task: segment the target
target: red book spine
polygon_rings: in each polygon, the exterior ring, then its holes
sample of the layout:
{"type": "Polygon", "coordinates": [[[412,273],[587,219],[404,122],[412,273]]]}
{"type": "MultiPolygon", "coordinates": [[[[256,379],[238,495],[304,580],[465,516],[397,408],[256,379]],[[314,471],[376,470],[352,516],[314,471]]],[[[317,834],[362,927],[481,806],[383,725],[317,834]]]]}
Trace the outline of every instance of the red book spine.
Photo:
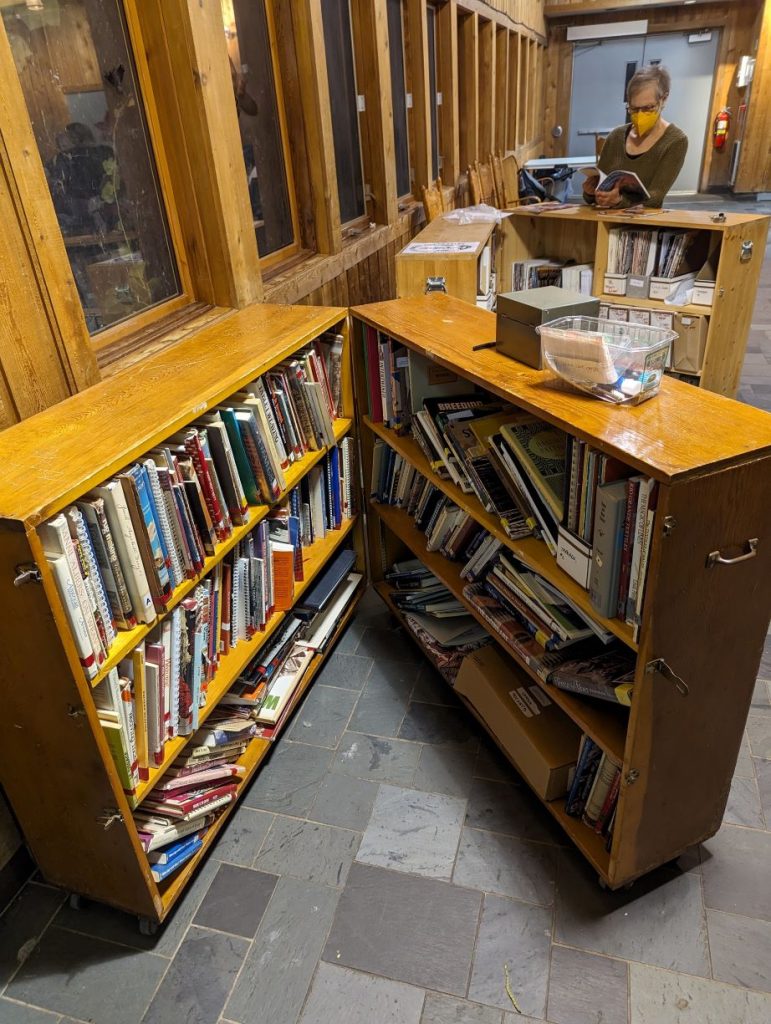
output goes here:
{"type": "Polygon", "coordinates": [[[165,801],[187,814],[204,806],[210,802],[220,797],[229,795],[235,792],[238,784],[231,783],[209,789],[195,797],[188,799],[170,797],[165,801]]]}
{"type": "Polygon", "coordinates": [[[229,532],[225,524],[221,508],[213,485],[199,437],[196,431],[192,431],[185,436],[185,449],[190,456],[201,486],[202,492],[217,536],[220,541],[227,539],[229,532]]]}
{"type": "Polygon", "coordinates": [[[331,417],[335,419],[337,414],[335,408],[325,360],[318,341],[314,341],[314,348],[321,381],[323,383],[325,394],[331,417]]]}
{"type": "Polygon", "coordinates": [[[626,606],[629,588],[634,539],[634,535],[639,487],[639,481],[628,479],[626,485],[626,504],[621,564],[619,582],[619,590],[617,608],[617,617],[624,620],[626,616],[626,606]]]}
{"type": "Polygon", "coordinates": [[[615,807],[620,787],[620,782],[621,772],[619,769],[616,774],[607,794],[600,813],[594,826],[594,831],[598,834],[602,834],[610,815],[615,807]]]}
{"type": "Polygon", "coordinates": [[[231,635],[231,611],[232,589],[232,568],[230,562],[226,561],[222,564],[222,611],[220,627],[220,650],[223,655],[227,655],[230,649],[231,635]]]}

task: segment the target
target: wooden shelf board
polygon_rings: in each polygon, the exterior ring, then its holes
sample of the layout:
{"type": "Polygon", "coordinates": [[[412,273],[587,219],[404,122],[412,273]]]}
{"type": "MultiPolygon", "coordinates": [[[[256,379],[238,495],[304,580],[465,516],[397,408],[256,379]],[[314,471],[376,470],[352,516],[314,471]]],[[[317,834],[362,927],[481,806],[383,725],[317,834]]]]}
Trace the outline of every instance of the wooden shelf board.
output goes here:
{"type": "Polygon", "coordinates": [[[516,540],[510,539],[496,517],[485,511],[474,494],[466,494],[451,481],[442,478],[432,470],[425,456],[418,445],[411,437],[398,435],[392,430],[379,423],[373,423],[368,417],[364,417],[365,424],[378,436],[384,440],[453,501],[472,516],[511,551],[562,591],[583,611],[611,632],[632,650],[637,650],[638,646],[633,639],[632,628],[617,618],[609,619],[598,616],[591,606],[588,592],[561,569],[543,541],[533,537],[516,540]]]}
{"type": "MultiPolygon", "coordinates": [[[[159,614],[151,624],[143,624],[126,631],[118,631],[108,656],[95,677],[90,681],[92,686],[97,686],[116,665],[121,661],[174,609],[251,530],[268,515],[270,509],[284,501],[288,494],[313,467],[318,464],[330,448],[326,447],[308,453],[285,471],[286,487],[277,500],[270,505],[249,506],[249,523],[234,526],[230,538],[216,545],[214,555],[206,558],[203,568],[192,578],[186,580],[174,589],[165,611],[159,614]]],[[[340,418],[334,421],[334,430],[337,444],[352,427],[352,419],[340,418]]]]}
{"type": "Polygon", "coordinates": [[[618,760],[623,761],[628,720],[623,710],[562,691],[545,683],[490,626],[475,606],[463,596],[463,589],[467,582],[460,577],[460,566],[436,552],[428,552],[424,535],[416,528],[412,519],[406,512],[372,502],[371,506],[385,525],[439,578],[501,647],[569,716],[573,721],[599,745],[618,760]]]}
{"type": "Polygon", "coordinates": [[[352,617],[365,589],[361,584],[353,595],[325,651],[316,654],[309,664],[299,686],[291,698],[281,729],[272,740],[255,737],[237,762],[246,768],[246,774],[239,784],[235,799],[217,818],[205,836],[201,849],[181,869],[158,885],[163,907],[163,917],[167,916],[176,901],[184,890],[190,878],[213,844],[248,785],[290,719],[352,617]]]}
{"type": "Polygon", "coordinates": [[[713,312],[712,307],[702,306],[694,304],[687,304],[679,305],[666,303],[665,301],[646,298],[637,298],[630,296],[619,296],[602,293],[596,296],[602,304],[623,305],[631,307],[651,309],[669,313],[680,313],[693,316],[710,316],[713,312]]]}
{"type": "MultiPolygon", "coordinates": [[[[217,673],[209,683],[207,702],[199,711],[199,726],[203,724],[241,673],[276,630],[288,613],[276,612],[269,619],[264,630],[254,635],[250,640],[240,643],[231,649],[228,654],[221,657],[217,673]]],[[[323,538],[306,549],[303,560],[305,579],[296,583],[294,601],[295,605],[313,581],[319,570],[343,542],[353,528],[356,517],[344,521],[339,530],[331,531],[323,538]]],[[[183,749],[192,740],[192,735],[175,737],[165,743],[162,764],[151,769],[149,779],[141,783],[135,796],[128,801],[132,809],[138,807],[183,749]]]]}

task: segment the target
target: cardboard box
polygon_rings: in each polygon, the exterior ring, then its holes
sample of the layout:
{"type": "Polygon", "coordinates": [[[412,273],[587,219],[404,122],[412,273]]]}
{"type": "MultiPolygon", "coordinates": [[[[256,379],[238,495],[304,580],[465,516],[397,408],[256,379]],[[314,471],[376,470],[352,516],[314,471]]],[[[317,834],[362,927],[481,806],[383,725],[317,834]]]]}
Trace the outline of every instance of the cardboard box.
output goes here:
{"type": "Polygon", "coordinates": [[[536,331],[536,327],[562,317],[571,316],[597,317],[599,309],[599,300],[583,294],[555,286],[541,287],[499,295],[497,300],[496,339],[496,350],[529,366],[539,369],[543,368],[541,340],[536,331]]]}
{"type": "Polygon", "coordinates": [[[623,306],[610,306],[608,319],[613,322],[628,322],[628,308],[623,306]]]}
{"type": "Polygon", "coordinates": [[[632,297],[647,298],[649,293],[650,280],[649,276],[630,275],[627,276],[627,282],[626,295],[632,297]]]}
{"type": "Polygon", "coordinates": [[[696,273],[687,273],[674,278],[651,277],[650,281],[649,298],[664,301],[674,298],[681,285],[685,283],[694,282],[696,277],[696,273]]]}
{"type": "Polygon", "coordinates": [[[544,691],[511,660],[506,658],[494,645],[487,645],[463,659],[454,689],[471,704],[521,773],[543,800],[553,800],[567,794],[569,774],[576,763],[581,735],[579,728],[549,697],[544,691]]]}
{"type": "Polygon", "coordinates": [[[569,575],[584,588],[588,590],[592,558],[592,548],[590,544],[582,540],[560,525],[558,529],[557,550],[556,560],[558,565],[569,575]]]}
{"type": "Polygon", "coordinates": [[[629,308],[628,318],[629,322],[635,324],[649,326],[651,323],[651,312],[649,309],[641,308],[629,308]]]}
{"type": "Polygon", "coordinates": [[[707,339],[708,325],[707,318],[699,316],[688,316],[679,313],[674,316],[673,328],[677,333],[677,338],[673,341],[672,352],[672,367],[676,370],[688,373],[697,373],[701,371],[707,339]]]}
{"type": "Polygon", "coordinates": [[[715,282],[701,280],[697,277],[693,290],[691,300],[692,304],[704,306],[710,308],[712,307],[715,293],[715,282]]]}
{"type": "Polygon", "coordinates": [[[612,295],[617,295],[621,296],[626,295],[627,281],[627,276],[623,274],[616,274],[606,273],[604,276],[604,283],[603,290],[605,294],[612,295]]]}

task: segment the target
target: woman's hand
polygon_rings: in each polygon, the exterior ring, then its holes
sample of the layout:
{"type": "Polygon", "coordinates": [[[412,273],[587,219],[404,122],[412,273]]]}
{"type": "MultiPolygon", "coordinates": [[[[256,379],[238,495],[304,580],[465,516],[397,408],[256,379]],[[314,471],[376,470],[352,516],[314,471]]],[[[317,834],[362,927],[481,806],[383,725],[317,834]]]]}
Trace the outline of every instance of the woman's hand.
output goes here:
{"type": "Polygon", "coordinates": [[[584,178],[582,189],[585,196],[591,196],[595,195],[597,186],[599,179],[597,176],[589,177],[588,176],[584,178]]]}
{"type": "Polygon", "coordinates": [[[597,191],[595,194],[596,203],[598,207],[607,209],[616,207],[621,204],[622,199],[619,187],[617,186],[607,191],[597,191]]]}

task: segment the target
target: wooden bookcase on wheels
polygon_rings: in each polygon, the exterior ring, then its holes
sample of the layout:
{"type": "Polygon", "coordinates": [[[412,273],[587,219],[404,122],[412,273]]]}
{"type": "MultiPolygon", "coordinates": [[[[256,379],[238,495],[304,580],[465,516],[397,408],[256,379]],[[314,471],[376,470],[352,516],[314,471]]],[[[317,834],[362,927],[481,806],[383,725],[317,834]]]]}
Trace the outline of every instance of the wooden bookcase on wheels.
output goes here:
{"type": "Polygon", "coordinates": [[[357,398],[360,404],[363,480],[369,485],[375,439],[382,439],[463,510],[471,514],[513,554],[569,596],[637,656],[631,709],[568,693],[544,682],[490,627],[463,593],[462,564],[427,549],[426,538],[405,509],[368,500],[370,569],[374,585],[396,617],[404,619],[383,576],[394,561],[417,556],[485,628],[510,657],[525,685],[539,684],[583,732],[623,766],[611,848],[579,819],[565,814],[565,798],[543,802],[597,872],[602,885],[620,888],[715,833],[720,826],[750,704],[771,608],[771,417],[760,411],[666,377],[658,396],[636,407],[619,407],[549,386],[545,375],[490,350],[474,351],[473,345],[494,335],[494,315],[446,295],[433,294],[354,308],[351,330],[357,398]],[[584,441],[658,482],[659,489],[641,627],[636,641],[631,627],[619,619],[598,619],[585,590],[562,571],[539,538],[512,540],[476,498],[435,473],[416,441],[370,419],[366,406],[368,378],[364,352],[367,325],[507,402],[584,441]]]}
{"type": "MultiPolygon", "coordinates": [[[[0,487],[0,682],[4,711],[0,721],[3,755],[0,777],[44,878],[78,895],[85,895],[136,914],[149,932],[169,914],[236,805],[231,802],[206,833],[202,848],[167,880],[155,884],[131,814],[192,737],[186,736],[166,741],[162,766],[152,769],[131,800],[125,795],[97,714],[92,688],[149,632],[150,625],[119,633],[95,680],[86,680],[38,531],[40,525],[87,492],[331,328],[343,335],[341,416],[334,420],[336,442],[355,429],[346,308],[256,306],[230,315],[196,335],[10,429],[0,436],[3,477],[0,487]]],[[[345,545],[353,543],[359,570],[364,571],[364,548],[360,520],[355,515],[304,550],[304,580],[295,585],[295,603],[319,576],[331,557],[345,545]]],[[[200,713],[201,725],[287,614],[276,611],[263,630],[222,656],[200,713]]],[[[175,588],[166,616],[269,511],[268,505],[250,506],[249,523],[234,527],[230,538],[218,544],[198,575],[175,588]]],[[[247,769],[237,793],[239,797],[271,748],[268,739],[254,738],[239,761],[247,769]]],[[[310,451],[286,471],[287,494],[326,452],[310,451]]],[[[315,654],[291,703],[296,706],[327,654],[315,654]]],[[[332,642],[350,619],[361,592],[361,586],[340,620],[332,642]]]]}

